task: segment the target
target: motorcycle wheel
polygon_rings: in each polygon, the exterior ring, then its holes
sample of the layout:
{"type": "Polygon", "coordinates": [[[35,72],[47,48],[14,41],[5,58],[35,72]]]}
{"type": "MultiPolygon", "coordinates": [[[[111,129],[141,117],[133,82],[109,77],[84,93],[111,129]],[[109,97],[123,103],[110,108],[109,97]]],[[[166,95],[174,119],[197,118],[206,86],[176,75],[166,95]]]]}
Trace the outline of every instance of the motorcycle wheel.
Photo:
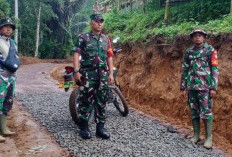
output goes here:
{"type": "Polygon", "coordinates": [[[79,97],[79,88],[77,87],[76,89],[75,87],[71,94],[69,98],[69,108],[71,116],[74,122],[79,126],[80,126],[79,110],[79,101],[78,103],[79,99],[78,101],[79,97]]]}
{"type": "Polygon", "coordinates": [[[123,96],[119,88],[116,86],[115,88],[111,88],[111,89],[115,96],[115,98],[113,102],[114,105],[119,112],[123,117],[127,116],[129,111],[127,102],[123,96]]]}

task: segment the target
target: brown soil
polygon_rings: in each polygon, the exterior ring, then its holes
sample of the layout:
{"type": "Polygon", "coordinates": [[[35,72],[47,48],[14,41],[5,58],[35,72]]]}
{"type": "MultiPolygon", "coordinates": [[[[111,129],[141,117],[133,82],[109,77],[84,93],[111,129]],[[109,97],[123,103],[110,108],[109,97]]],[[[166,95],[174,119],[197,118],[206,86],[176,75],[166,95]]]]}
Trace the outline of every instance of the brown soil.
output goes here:
{"type": "MultiPolygon", "coordinates": [[[[71,156],[67,149],[61,147],[55,140],[51,134],[47,132],[45,128],[35,121],[31,114],[17,101],[14,102],[13,108],[8,117],[8,121],[7,125],[11,130],[16,131],[16,135],[10,137],[6,137],[6,142],[0,144],[0,157],[23,157],[32,156],[45,157],[43,156],[52,157],[67,157],[71,156]]],[[[47,62],[58,63],[71,62],[68,60],[41,60],[36,58],[28,57],[21,57],[22,65],[18,72],[18,75],[16,91],[19,92],[29,93],[33,91],[34,92],[41,92],[41,85],[47,87],[43,87],[44,90],[49,91],[57,89],[57,83],[52,80],[47,72],[51,69],[58,64],[52,64],[48,63],[43,65],[37,63],[47,62]],[[45,80],[46,84],[41,83],[45,80]],[[32,89],[27,87],[29,86],[33,87],[32,89]],[[34,64],[32,65],[26,65],[28,64],[34,64]]]]}
{"type": "Polygon", "coordinates": [[[21,64],[22,65],[34,64],[43,63],[68,63],[73,62],[73,58],[71,57],[66,58],[68,59],[40,59],[32,57],[30,57],[20,56],[21,64]]]}
{"type": "Polygon", "coordinates": [[[64,81],[63,77],[65,73],[65,66],[73,66],[73,64],[71,63],[67,64],[63,64],[60,66],[58,66],[52,69],[52,71],[50,73],[51,77],[56,80],[60,83],[64,81]]]}
{"type": "MultiPolygon", "coordinates": [[[[186,104],[186,99],[183,98],[179,89],[181,72],[181,64],[185,50],[192,44],[187,36],[182,36],[177,38],[169,45],[165,43],[162,37],[157,37],[153,39],[147,44],[141,42],[136,45],[131,45],[127,44],[123,47],[125,51],[116,55],[114,60],[116,66],[120,67],[118,78],[119,76],[119,82],[123,89],[123,93],[130,102],[131,106],[146,113],[159,118],[174,125],[178,128],[186,130],[192,133],[189,107],[186,104]]],[[[232,35],[225,35],[212,36],[208,39],[208,43],[213,45],[217,49],[219,50],[219,67],[220,71],[219,82],[219,88],[217,96],[214,102],[213,113],[214,113],[213,134],[213,142],[215,146],[223,150],[230,155],[232,155],[232,87],[232,43],[232,35]]],[[[203,124],[200,125],[204,128],[203,124]]]]}
{"type": "Polygon", "coordinates": [[[51,157],[70,157],[69,152],[65,149],[60,147],[50,133],[47,132],[44,127],[40,126],[33,118],[31,114],[29,114],[27,110],[23,107],[16,101],[12,110],[8,118],[8,125],[11,130],[16,131],[16,135],[9,137],[4,137],[6,138],[6,142],[2,143],[0,143],[0,157],[25,157],[29,156],[44,157],[44,156],[51,157]]]}

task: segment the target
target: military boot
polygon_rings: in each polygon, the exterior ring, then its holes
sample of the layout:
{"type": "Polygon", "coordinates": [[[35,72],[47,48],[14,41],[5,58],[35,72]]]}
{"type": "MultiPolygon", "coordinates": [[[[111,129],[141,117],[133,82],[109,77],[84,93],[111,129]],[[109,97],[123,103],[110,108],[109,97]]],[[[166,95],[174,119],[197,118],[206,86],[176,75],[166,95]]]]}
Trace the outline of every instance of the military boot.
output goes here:
{"type": "Polygon", "coordinates": [[[1,136],[0,137],[0,143],[1,143],[5,142],[5,138],[1,136]]]}
{"type": "Polygon", "coordinates": [[[16,134],[15,133],[15,132],[10,131],[6,125],[7,121],[7,116],[3,114],[0,116],[0,130],[2,134],[8,136],[16,134]]]}
{"type": "Polygon", "coordinates": [[[104,127],[104,123],[100,122],[98,124],[97,122],[96,131],[96,136],[104,139],[109,139],[110,137],[110,135],[104,127]]]}
{"type": "Polygon", "coordinates": [[[212,147],[212,120],[204,120],[205,127],[206,139],[204,143],[204,147],[208,149],[211,149],[212,147]]]}
{"type": "Polygon", "coordinates": [[[92,136],[88,126],[88,122],[87,122],[83,120],[81,120],[80,125],[80,137],[83,139],[91,139],[92,136]]]}
{"type": "Polygon", "coordinates": [[[194,118],[196,119],[192,119],[193,128],[194,132],[194,136],[190,139],[191,142],[196,143],[200,141],[200,118],[194,118]]]}

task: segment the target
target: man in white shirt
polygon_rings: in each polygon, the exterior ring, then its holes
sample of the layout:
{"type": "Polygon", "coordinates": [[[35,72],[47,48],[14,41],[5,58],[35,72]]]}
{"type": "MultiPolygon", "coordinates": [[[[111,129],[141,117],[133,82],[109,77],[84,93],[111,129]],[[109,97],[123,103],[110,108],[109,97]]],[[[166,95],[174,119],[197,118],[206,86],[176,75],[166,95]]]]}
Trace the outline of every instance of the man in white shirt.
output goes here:
{"type": "Polygon", "coordinates": [[[14,93],[16,77],[16,73],[11,71],[3,64],[6,60],[6,59],[10,57],[9,52],[16,54],[17,54],[17,48],[16,44],[10,37],[14,30],[15,30],[15,26],[10,18],[2,18],[0,21],[0,72],[0,135],[0,142],[5,142],[5,138],[2,135],[8,136],[16,134],[14,133],[16,132],[12,132],[7,128],[6,124],[7,120],[7,116],[12,107],[14,98],[14,93]]]}

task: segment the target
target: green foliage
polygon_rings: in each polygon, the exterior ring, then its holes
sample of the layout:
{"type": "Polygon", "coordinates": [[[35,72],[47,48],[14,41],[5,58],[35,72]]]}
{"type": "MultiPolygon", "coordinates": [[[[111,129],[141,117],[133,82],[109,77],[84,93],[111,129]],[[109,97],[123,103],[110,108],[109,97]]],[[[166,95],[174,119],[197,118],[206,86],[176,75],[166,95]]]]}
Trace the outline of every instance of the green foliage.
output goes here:
{"type": "MultiPolygon", "coordinates": [[[[227,33],[232,31],[232,16],[228,16],[230,9],[230,0],[225,0],[221,1],[217,0],[189,0],[188,2],[172,6],[169,9],[168,23],[164,24],[163,21],[165,0],[150,0],[146,8],[146,14],[143,13],[142,9],[138,9],[131,12],[118,12],[114,8],[112,13],[108,13],[104,15],[105,19],[105,31],[109,34],[111,38],[120,37],[122,42],[128,41],[133,42],[146,39],[150,36],[159,35],[165,35],[169,41],[176,35],[187,34],[194,28],[203,28],[208,32],[212,32],[216,33],[223,32],[227,33]]],[[[41,15],[40,38],[39,54],[40,58],[63,58],[69,55],[71,47],[73,46],[73,41],[75,41],[78,34],[84,31],[89,31],[89,16],[92,12],[92,7],[96,0],[40,0],[42,8],[41,15]]],[[[19,2],[19,50],[23,55],[34,56],[35,48],[36,26],[39,5],[39,1],[25,0],[19,2]]],[[[14,0],[0,0],[0,17],[7,16],[14,17],[14,0]]]]}
{"type": "Polygon", "coordinates": [[[192,2],[183,4],[182,5],[178,5],[170,8],[169,15],[169,24],[176,23],[181,23],[186,21],[190,22],[189,21],[195,22],[196,21],[200,23],[205,23],[211,20],[217,19],[222,17],[230,12],[230,0],[225,0],[221,1],[215,0],[193,0],[192,2]]]}
{"type": "Polygon", "coordinates": [[[210,31],[208,32],[219,33],[221,32],[226,33],[231,33],[232,31],[232,16],[231,14],[221,19],[216,20],[212,21],[210,21],[206,24],[202,26],[203,28],[204,29],[210,31]]]}
{"type": "Polygon", "coordinates": [[[54,14],[54,13],[51,6],[46,4],[46,0],[43,1],[41,0],[41,4],[38,3],[40,2],[38,1],[25,0],[20,2],[19,9],[19,16],[20,20],[19,29],[20,36],[19,37],[19,52],[23,54],[24,55],[30,56],[34,56],[35,50],[35,45],[37,21],[37,17],[39,9],[39,6],[41,5],[41,17],[40,22],[41,20],[40,26],[40,30],[41,36],[40,34],[41,39],[40,46],[44,47],[48,43],[42,42],[49,40],[45,38],[50,38],[49,33],[51,35],[52,30],[48,27],[47,22],[53,18],[54,19],[58,17],[54,14]],[[49,35],[45,35],[43,38],[43,34],[47,34],[49,35]]]}
{"type": "Polygon", "coordinates": [[[54,54],[52,58],[63,58],[68,55],[69,55],[70,51],[73,46],[73,39],[75,39],[79,31],[82,31],[86,25],[86,17],[84,11],[81,15],[79,12],[83,6],[84,1],[86,0],[71,0],[73,1],[67,0],[53,0],[53,2],[49,2],[48,4],[52,6],[53,12],[56,14],[57,18],[54,18],[48,22],[49,26],[49,27],[52,31],[50,38],[54,39],[54,41],[56,41],[55,47],[53,50],[53,54],[54,54]]]}
{"type": "MultiPolygon", "coordinates": [[[[153,0],[148,4],[147,8],[147,12],[145,15],[142,10],[138,10],[131,12],[114,12],[105,14],[105,28],[109,35],[113,38],[117,36],[121,37],[122,42],[128,41],[133,42],[145,39],[149,36],[162,35],[166,36],[168,40],[171,40],[174,36],[184,34],[188,34],[195,28],[202,28],[209,32],[230,32],[232,29],[231,25],[232,23],[232,16],[227,16],[230,11],[230,0],[219,1],[217,0],[193,0],[187,3],[184,3],[173,6],[170,7],[169,13],[168,24],[163,24],[164,12],[164,8],[158,9],[158,0],[153,0]]],[[[164,5],[164,0],[160,2],[164,5]]],[[[163,7],[163,5],[160,6],[163,7]]]]}
{"type": "MultiPolygon", "coordinates": [[[[70,54],[70,50],[73,45],[72,39],[81,31],[85,28],[89,13],[86,17],[87,12],[90,11],[90,5],[96,1],[90,0],[89,6],[83,7],[83,5],[86,0],[38,0],[24,0],[19,2],[19,26],[18,24],[19,32],[19,52],[24,55],[29,56],[34,56],[35,51],[37,19],[39,7],[39,2],[41,2],[41,7],[40,32],[39,57],[42,58],[63,58],[70,54]],[[80,15],[78,12],[80,12],[82,7],[83,9],[80,15]],[[84,10],[88,7],[88,11],[84,10]]],[[[11,8],[10,13],[11,17],[14,17],[14,0],[7,0],[10,4],[11,8]]],[[[5,0],[0,0],[0,16],[1,14],[1,8],[8,8],[6,7],[2,7],[5,0]]],[[[6,15],[10,14],[5,11],[6,15]]],[[[88,5],[88,3],[85,4],[88,5]]]]}
{"type": "Polygon", "coordinates": [[[0,18],[6,17],[9,16],[10,10],[10,4],[5,0],[0,0],[0,18]]]}
{"type": "Polygon", "coordinates": [[[39,48],[40,56],[38,56],[42,59],[47,58],[53,58],[54,54],[54,49],[57,44],[57,41],[54,40],[50,38],[46,37],[43,42],[45,44],[42,44],[39,48]]]}

